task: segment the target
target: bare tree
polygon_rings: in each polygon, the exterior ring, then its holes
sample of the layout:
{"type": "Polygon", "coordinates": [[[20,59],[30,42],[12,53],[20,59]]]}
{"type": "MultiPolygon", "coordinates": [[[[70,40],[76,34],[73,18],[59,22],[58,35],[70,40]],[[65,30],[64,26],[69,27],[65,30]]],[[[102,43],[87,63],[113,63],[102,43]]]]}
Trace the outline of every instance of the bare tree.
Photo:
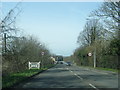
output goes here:
{"type": "MultiPolygon", "coordinates": [[[[81,31],[78,37],[78,43],[81,44],[82,44],[83,48],[81,47],[78,48],[74,55],[79,59],[81,58],[81,60],[78,61],[81,62],[87,62],[85,58],[82,61],[82,55],[86,54],[85,55],[89,52],[91,52],[93,53],[93,57],[95,62],[94,61],[94,66],[96,66],[96,62],[97,62],[97,66],[103,67],[114,68],[119,68],[119,65],[116,63],[118,62],[120,53],[119,54],[120,44],[119,46],[120,38],[120,1],[118,2],[103,2],[103,3],[100,8],[96,10],[91,13],[89,18],[95,18],[93,19],[89,19],[85,25],[85,26],[82,32],[81,31]],[[113,58],[115,59],[112,59],[113,58]]],[[[84,64],[85,66],[85,63],[84,64]]]]}
{"type": "Polygon", "coordinates": [[[92,17],[94,15],[98,17],[102,17],[102,19],[106,25],[106,28],[110,29],[108,30],[113,30],[117,33],[117,37],[118,35],[120,39],[120,26],[119,28],[120,24],[120,1],[116,2],[110,1],[112,2],[104,2],[99,9],[92,12],[91,15],[92,17]]]}
{"type": "Polygon", "coordinates": [[[95,41],[96,40],[103,39],[105,34],[105,30],[106,31],[101,24],[100,24],[98,19],[91,19],[89,20],[88,20],[85,26],[83,31],[81,32],[80,33],[78,37],[78,41],[77,42],[82,44],[83,45],[92,45],[95,41]]]}
{"type": "Polygon", "coordinates": [[[0,31],[1,29],[0,34],[3,38],[3,44],[4,48],[3,46],[4,50],[3,48],[3,53],[6,52],[7,48],[7,44],[8,46],[9,44],[12,40],[14,38],[16,38],[16,34],[19,29],[16,27],[16,19],[18,15],[19,15],[21,11],[20,6],[19,8],[20,3],[17,3],[17,5],[9,11],[5,17],[3,17],[0,23],[0,31]]]}

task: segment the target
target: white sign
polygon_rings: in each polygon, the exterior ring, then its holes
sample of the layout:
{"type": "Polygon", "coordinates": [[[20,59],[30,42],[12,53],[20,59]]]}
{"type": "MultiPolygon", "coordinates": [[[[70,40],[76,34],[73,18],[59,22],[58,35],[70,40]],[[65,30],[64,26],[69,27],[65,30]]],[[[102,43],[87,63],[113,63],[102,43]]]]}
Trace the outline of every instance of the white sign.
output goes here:
{"type": "Polygon", "coordinates": [[[41,52],[42,55],[44,55],[44,52],[41,52]]]}
{"type": "Polygon", "coordinates": [[[92,53],[88,53],[88,56],[92,56],[92,53]]]}
{"type": "Polygon", "coordinates": [[[34,68],[35,68],[39,69],[40,67],[40,62],[29,62],[29,69],[34,68]]]}

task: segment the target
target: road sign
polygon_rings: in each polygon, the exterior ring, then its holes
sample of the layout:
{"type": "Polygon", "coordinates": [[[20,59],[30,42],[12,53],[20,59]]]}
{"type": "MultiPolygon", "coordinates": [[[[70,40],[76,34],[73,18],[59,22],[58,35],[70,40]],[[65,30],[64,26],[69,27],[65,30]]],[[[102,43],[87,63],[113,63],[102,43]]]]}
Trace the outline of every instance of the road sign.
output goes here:
{"type": "Polygon", "coordinates": [[[40,66],[40,62],[29,62],[28,61],[29,69],[34,68],[38,68],[39,70],[40,66]]]}
{"type": "Polygon", "coordinates": [[[44,55],[44,52],[41,52],[42,55],[44,55]]]}
{"type": "Polygon", "coordinates": [[[92,56],[92,53],[88,53],[88,56],[92,56]]]}

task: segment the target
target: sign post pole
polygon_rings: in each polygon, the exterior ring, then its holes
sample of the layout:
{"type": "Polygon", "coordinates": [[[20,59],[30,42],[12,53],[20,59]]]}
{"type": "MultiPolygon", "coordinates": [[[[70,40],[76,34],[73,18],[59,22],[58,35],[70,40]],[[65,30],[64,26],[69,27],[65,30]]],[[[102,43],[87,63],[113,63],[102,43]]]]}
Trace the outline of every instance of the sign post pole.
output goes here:
{"type": "Polygon", "coordinates": [[[96,48],[95,46],[94,57],[94,68],[96,68],[96,48]]]}

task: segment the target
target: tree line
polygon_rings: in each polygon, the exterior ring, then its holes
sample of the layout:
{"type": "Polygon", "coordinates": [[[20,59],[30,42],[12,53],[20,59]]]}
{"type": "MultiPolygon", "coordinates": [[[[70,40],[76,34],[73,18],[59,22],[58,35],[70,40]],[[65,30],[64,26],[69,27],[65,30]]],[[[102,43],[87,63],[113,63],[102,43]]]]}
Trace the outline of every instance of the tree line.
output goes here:
{"type": "Polygon", "coordinates": [[[120,64],[119,65],[120,47],[120,2],[103,2],[101,6],[96,10],[92,11],[88,17],[85,25],[83,30],[80,33],[78,37],[77,42],[79,44],[79,48],[76,49],[73,56],[76,58],[75,61],[78,65],[93,66],[94,64],[94,58],[96,61],[96,66],[99,67],[109,68],[118,69],[120,64]],[[93,56],[88,56],[88,53],[91,53],[92,55],[93,56]]]}
{"type": "Polygon", "coordinates": [[[20,29],[16,26],[16,19],[20,13],[21,11],[20,7],[19,6],[19,2],[15,7],[10,10],[9,10],[7,15],[3,17],[0,23],[0,30],[1,30],[0,34],[2,38],[1,48],[2,50],[1,55],[2,53],[2,76],[7,75],[11,73],[20,72],[25,70],[28,69],[28,62],[30,61],[35,62],[33,61],[42,62],[42,67],[40,68],[44,68],[49,66],[53,64],[52,60],[50,59],[51,55],[51,54],[44,44],[43,44],[35,38],[32,36],[27,36],[19,34],[21,33],[20,29]],[[42,55],[42,52],[44,52],[44,55],[42,55]]]}

